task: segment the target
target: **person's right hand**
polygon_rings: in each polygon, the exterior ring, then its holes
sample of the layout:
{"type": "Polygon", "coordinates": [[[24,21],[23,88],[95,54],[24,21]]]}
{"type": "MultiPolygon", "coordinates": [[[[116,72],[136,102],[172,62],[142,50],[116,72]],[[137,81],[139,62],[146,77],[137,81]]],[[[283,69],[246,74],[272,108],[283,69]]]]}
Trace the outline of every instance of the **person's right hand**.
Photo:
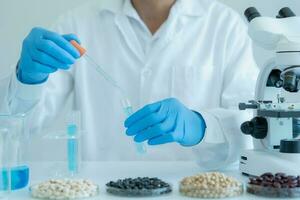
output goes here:
{"type": "Polygon", "coordinates": [[[22,48],[21,57],[19,61],[18,68],[18,80],[26,84],[37,84],[45,82],[48,78],[49,74],[55,72],[59,69],[68,70],[75,61],[80,55],[77,49],[71,45],[69,41],[74,40],[79,43],[79,40],[75,34],[62,35],[46,30],[42,28],[33,28],[27,37],[24,39],[22,48]]]}

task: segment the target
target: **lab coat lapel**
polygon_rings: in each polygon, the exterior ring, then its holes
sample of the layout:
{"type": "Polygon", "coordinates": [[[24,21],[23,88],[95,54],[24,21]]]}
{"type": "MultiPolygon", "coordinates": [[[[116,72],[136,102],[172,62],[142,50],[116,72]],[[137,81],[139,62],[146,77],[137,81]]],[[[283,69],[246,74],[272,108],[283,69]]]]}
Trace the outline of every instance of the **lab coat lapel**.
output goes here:
{"type": "Polygon", "coordinates": [[[173,20],[172,18],[171,20],[168,24],[167,23],[165,28],[164,26],[164,30],[161,34],[160,38],[158,38],[158,40],[154,45],[151,51],[150,57],[153,58],[155,58],[155,54],[160,54],[163,49],[163,48],[167,47],[169,43],[175,39],[183,30],[184,23],[185,21],[180,17],[176,16],[173,20]]]}
{"type": "Polygon", "coordinates": [[[196,4],[198,0],[191,1],[183,0],[177,0],[176,4],[175,4],[170,13],[170,15],[165,28],[163,32],[161,33],[161,37],[158,42],[154,45],[152,49],[151,54],[152,57],[156,54],[161,52],[163,48],[167,47],[169,43],[173,41],[178,36],[183,32],[184,28],[188,21],[193,19],[195,17],[202,17],[205,12],[206,11],[201,8],[202,7],[196,6],[196,4]]]}
{"type": "Polygon", "coordinates": [[[139,60],[143,62],[145,59],[145,55],[143,52],[140,42],[139,42],[137,37],[133,30],[131,25],[127,17],[123,15],[119,14],[120,15],[116,15],[115,20],[116,24],[118,27],[122,35],[130,50],[136,55],[139,60]]]}

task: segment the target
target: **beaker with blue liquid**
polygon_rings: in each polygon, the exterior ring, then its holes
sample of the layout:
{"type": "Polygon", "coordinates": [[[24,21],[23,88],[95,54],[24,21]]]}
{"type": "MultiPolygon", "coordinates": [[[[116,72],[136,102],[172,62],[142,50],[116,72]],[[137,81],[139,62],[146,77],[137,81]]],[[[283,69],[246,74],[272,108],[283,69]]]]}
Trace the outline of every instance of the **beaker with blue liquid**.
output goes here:
{"type": "Polygon", "coordinates": [[[0,165],[1,169],[0,178],[0,199],[3,199],[7,197],[10,191],[10,169],[8,165],[6,156],[5,152],[8,151],[5,149],[8,149],[7,138],[9,133],[8,129],[4,128],[1,128],[0,131],[0,165]]]}
{"type": "Polygon", "coordinates": [[[25,131],[24,125],[25,115],[14,115],[16,116],[8,115],[0,115],[0,162],[0,193],[4,194],[9,191],[12,191],[24,188],[28,185],[29,179],[29,168],[24,159],[28,140],[25,131]]]}

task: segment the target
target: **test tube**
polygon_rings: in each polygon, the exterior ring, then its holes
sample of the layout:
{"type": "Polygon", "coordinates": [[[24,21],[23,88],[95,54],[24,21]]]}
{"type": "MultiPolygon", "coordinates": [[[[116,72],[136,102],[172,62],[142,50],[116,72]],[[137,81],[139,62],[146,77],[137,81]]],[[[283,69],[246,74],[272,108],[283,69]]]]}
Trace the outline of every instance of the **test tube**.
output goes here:
{"type": "MultiPolygon", "coordinates": [[[[126,115],[128,117],[133,114],[133,108],[129,100],[128,99],[124,99],[121,101],[124,112],[126,115]]],[[[134,142],[135,143],[136,151],[140,154],[145,154],[146,152],[146,145],[144,143],[140,143],[134,142]]]]}
{"type": "Polygon", "coordinates": [[[68,165],[68,169],[71,175],[72,176],[78,173],[79,154],[78,133],[78,129],[80,122],[80,112],[78,111],[72,111],[72,112],[69,117],[67,127],[67,151],[68,165]]]}

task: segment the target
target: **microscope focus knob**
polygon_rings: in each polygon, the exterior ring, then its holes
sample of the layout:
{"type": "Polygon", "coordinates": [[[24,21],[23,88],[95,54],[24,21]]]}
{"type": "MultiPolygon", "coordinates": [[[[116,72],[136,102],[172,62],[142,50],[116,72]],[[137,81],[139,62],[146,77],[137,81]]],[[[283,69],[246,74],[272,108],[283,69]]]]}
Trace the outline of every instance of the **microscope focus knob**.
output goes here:
{"type": "Polygon", "coordinates": [[[300,153],[300,140],[298,139],[284,139],[286,140],[281,140],[280,145],[280,152],[283,153],[300,153]]]}
{"type": "Polygon", "coordinates": [[[267,136],[268,128],[268,124],[266,119],[262,117],[255,117],[250,121],[244,122],[241,126],[241,130],[244,134],[249,135],[257,139],[263,139],[267,136]]]}

